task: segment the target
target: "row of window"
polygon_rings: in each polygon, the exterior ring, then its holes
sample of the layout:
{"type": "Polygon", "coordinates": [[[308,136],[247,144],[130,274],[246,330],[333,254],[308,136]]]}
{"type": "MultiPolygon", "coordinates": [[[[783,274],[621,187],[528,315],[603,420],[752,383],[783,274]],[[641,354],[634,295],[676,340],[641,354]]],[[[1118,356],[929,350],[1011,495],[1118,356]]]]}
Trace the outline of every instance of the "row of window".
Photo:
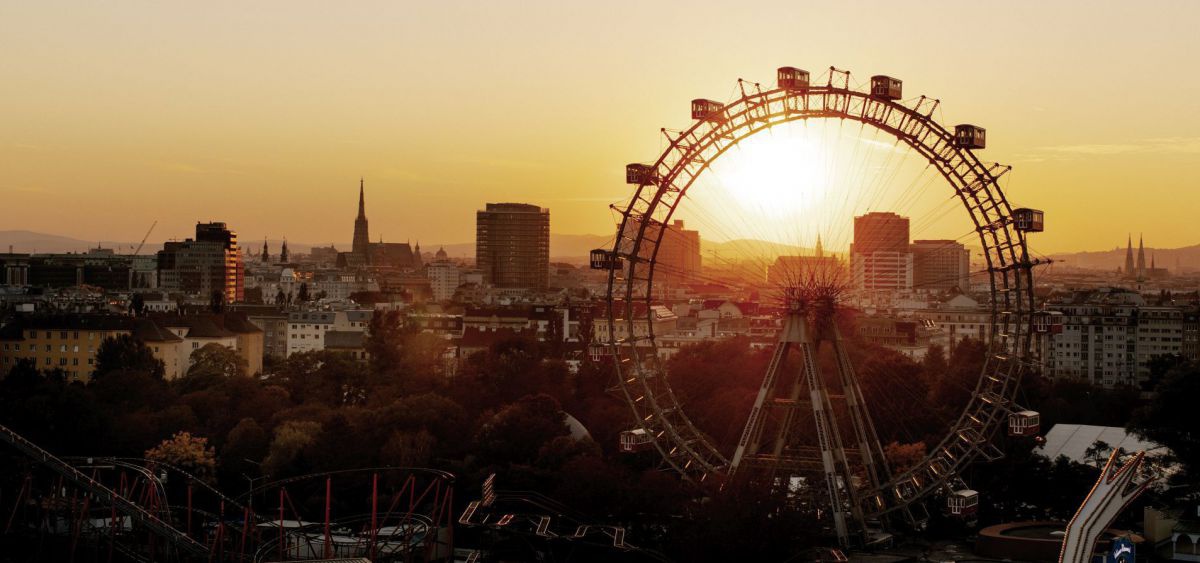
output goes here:
{"type": "MultiPolygon", "coordinates": [[[[73,358],[59,357],[58,366],[65,366],[69,365],[76,366],[80,366],[79,358],[73,358]]],[[[1,356],[0,361],[3,365],[15,364],[23,358],[19,358],[7,356],[1,356]]],[[[35,365],[41,363],[47,366],[54,366],[53,357],[46,356],[43,360],[45,361],[39,362],[39,358],[35,357],[31,358],[35,365]]],[[[90,357],[86,359],[86,365],[90,366],[94,364],[94,359],[90,357]]]]}
{"type": "MultiPolygon", "coordinates": [[[[60,339],[80,339],[80,331],[58,331],[60,339]]],[[[36,339],[39,331],[35,330],[27,330],[27,337],[31,339],[36,339]]],[[[47,339],[52,339],[55,331],[44,331],[44,337],[47,339]]],[[[96,333],[94,332],[88,332],[88,340],[94,340],[96,333]]]]}
{"type": "MultiPolygon", "coordinates": [[[[10,350],[18,352],[22,350],[20,343],[12,343],[10,349],[10,343],[4,343],[3,350],[8,351],[10,350]]],[[[37,345],[33,343],[27,344],[27,350],[33,352],[37,352],[37,345]]],[[[68,352],[68,345],[63,344],[59,346],[59,351],[63,353],[68,352]]],[[[74,353],[79,353],[81,347],[77,345],[72,345],[70,351],[74,353]]],[[[53,352],[53,345],[49,344],[44,345],[45,352],[53,352]]],[[[94,347],[89,346],[87,350],[87,354],[94,354],[94,347]]]]}

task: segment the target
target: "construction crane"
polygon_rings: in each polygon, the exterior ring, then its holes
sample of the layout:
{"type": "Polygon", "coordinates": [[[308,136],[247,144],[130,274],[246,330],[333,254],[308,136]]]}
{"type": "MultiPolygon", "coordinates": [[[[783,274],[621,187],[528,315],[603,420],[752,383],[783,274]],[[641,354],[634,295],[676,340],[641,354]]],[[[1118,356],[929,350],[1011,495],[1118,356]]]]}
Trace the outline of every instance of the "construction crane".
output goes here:
{"type": "Polygon", "coordinates": [[[138,255],[141,249],[157,224],[156,219],[152,224],[139,244],[136,248],[133,254],[138,255]]]}

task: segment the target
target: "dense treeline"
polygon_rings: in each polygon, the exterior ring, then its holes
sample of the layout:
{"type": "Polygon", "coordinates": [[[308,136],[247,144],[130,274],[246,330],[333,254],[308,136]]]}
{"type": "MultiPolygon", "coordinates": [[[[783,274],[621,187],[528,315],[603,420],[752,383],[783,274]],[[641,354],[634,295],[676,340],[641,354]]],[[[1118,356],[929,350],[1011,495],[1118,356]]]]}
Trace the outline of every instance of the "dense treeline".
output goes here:
{"type": "MultiPolygon", "coordinates": [[[[449,372],[440,338],[408,329],[395,314],[376,315],[367,344],[371,360],[365,364],[332,352],[301,353],[268,365],[262,378],[249,378],[238,355],[217,345],[198,350],[186,376],[169,383],[145,346],[132,339],[107,340],[98,352],[97,373],[91,385],[69,384],[56,372],[40,373],[30,364],[17,364],[0,384],[0,421],[53,452],[64,455],[156,457],[188,468],[227,491],[245,490],[246,476],[286,477],[333,469],[374,466],[432,466],[459,474],[459,500],[475,497],[483,477],[495,471],[503,488],[537,490],[599,520],[626,524],[639,545],[656,547],[680,560],[782,559],[813,542],[818,529],[804,514],[782,510],[781,500],[756,489],[734,486],[696,490],[658,468],[654,454],[618,455],[616,436],[630,425],[627,407],[607,389],[613,379],[607,367],[586,362],[573,374],[556,348],[520,337],[501,341],[449,372]],[[578,418],[591,437],[572,436],[564,412],[578,418]]],[[[920,363],[886,350],[851,341],[851,353],[889,457],[899,466],[921,458],[929,441],[939,440],[974,388],[985,353],[983,344],[969,341],[946,351],[934,346],[920,363]]],[[[727,451],[732,451],[770,355],[736,338],[685,348],[667,363],[672,380],[692,419],[727,451]]],[[[1035,457],[1031,441],[1004,442],[1010,458],[967,476],[995,502],[985,505],[985,519],[1039,516],[1066,517],[1094,478],[1093,468],[1035,457]]],[[[1022,403],[1042,411],[1047,428],[1056,421],[1124,426],[1132,413],[1128,392],[1099,390],[1074,382],[1047,383],[1030,377],[1022,403]]],[[[1137,419],[1147,436],[1164,441],[1187,439],[1186,421],[1167,421],[1178,398],[1174,394],[1140,410],[1137,419]],[[1162,434],[1175,427],[1175,437],[1162,434]]],[[[1171,364],[1163,368],[1161,380],[1195,396],[1195,365],[1171,364]]],[[[832,374],[831,358],[821,357],[825,373],[832,374]]],[[[1195,448],[1178,450],[1195,461],[1195,448]]]]}

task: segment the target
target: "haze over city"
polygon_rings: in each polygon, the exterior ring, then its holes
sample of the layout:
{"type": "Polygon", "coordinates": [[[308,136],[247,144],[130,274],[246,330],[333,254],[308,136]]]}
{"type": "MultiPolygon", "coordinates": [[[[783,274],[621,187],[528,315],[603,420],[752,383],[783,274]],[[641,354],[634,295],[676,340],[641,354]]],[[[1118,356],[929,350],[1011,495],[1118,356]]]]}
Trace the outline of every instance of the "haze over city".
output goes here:
{"type": "Polygon", "coordinates": [[[879,2],[808,4],[769,2],[734,11],[718,3],[536,3],[528,4],[363,2],[335,9],[321,2],[214,3],[203,7],[143,2],[102,5],[61,2],[13,2],[2,7],[1,61],[9,87],[0,91],[0,193],[2,226],[93,240],[139,240],[152,220],[160,221],[154,240],[186,237],[195,221],[219,218],[236,225],[245,240],[284,238],[316,244],[349,242],[344,228],[359,176],[366,176],[376,230],[388,240],[470,241],[473,211],[496,194],[553,208],[555,233],[610,235],[615,226],[604,206],[627,197],[620,165],[657,156],[663,128],[687,124],[686,101],[698,97],[728,100],[736,77],[769,83],[776,65],[803,63],[817,74],[829,64],[852,70],[859,81],[876,72],[902,76],[908,92],[943,99],[941,113],[949,121],[978,123],[990,128],[989,159],[1012,165],[1011,199],[1037,200],[1059,226],[1037,243],[1038,252],[1109,249],[1132,230],[1165,248],[1200,243],[1192,227],[1200,196],[1193,184],[1198,175],[1200,74],[1193,72],[1195,3],[1019,2],[996,7],[944,1],[908,6],[879,2]],[[724,11],[732,14],[717,29],[706,23],[724,11]],[[1112,236],[1096,237],[1095,225],[1114,226],[1112,236]],[[44,215],[22,212],[33,207],[55,210],[44,215]]]}
{"type": "Polygon", "coordinates": [[[734,563],[1200,563],[1200,205],[1199,2],[929,2],[436,1],[95,2],[0,0],[0,511],[0,563],[67,561],[74,563],[734,563]]]}

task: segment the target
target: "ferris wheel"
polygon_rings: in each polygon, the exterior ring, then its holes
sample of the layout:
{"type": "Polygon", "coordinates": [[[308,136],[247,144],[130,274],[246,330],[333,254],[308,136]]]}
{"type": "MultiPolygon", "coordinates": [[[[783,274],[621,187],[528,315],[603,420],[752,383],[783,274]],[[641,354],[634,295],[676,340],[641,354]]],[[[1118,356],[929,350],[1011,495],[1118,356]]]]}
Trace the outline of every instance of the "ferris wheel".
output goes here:
{"type": "MultiPolygon", "coordinates": [[[[1002,454],[994,442],[998,433],[1028,436],[1038,433],[1039,415],[1016,405],[1021,377],[1032,366],[1035,334],[1049,330],[1055,318],[1034,309],[1032,269],[1042,261],[1029,257],[1026,235],[1044,230],[1041,210],[1011,206],[999,182],[1011,167],[982,161],[975,152],[986,147],[986,130],[968,123],[948,128],[935,119],[940,101],[926,97],[903,99],[901,80],[880,74],[861,86],[853,84],[849,72],[830,67],[823,80],[811,80],[809,72],[793,67],[779,68],[774,89],[741,80],[731,102],[692,99],[690,127],[676,133],[663,129],[665,149],[653,164],[628,164],[625,181],[636,188],[628,203],[613,207],[621,216],[613,246],[592,252],[592,268],[608,270],[607,319],[598,335],[613,359],[620,391],[632,411],[636,426],[622,434],[622,450],[656,450],[666,467],[693,481],[730,478],[765,470],[776,476],[811,471],[820,480],[824,506],[832,513],[839,542],[850,546],[872,521],[900,516],[919,527],[927,517],[925,504],[936,498],[954,515],[971,515],[980,497],[963,482],[963,472],[972,461],[998,459],[1002,454]],[[944,438],[929,447],[923,460],[901,471],[888,466],[867,403],[834,323],[813,316],[818,304],[803,298],[791,302],[781,321],[773,357],[734,452],[724,451],[689,419],[685,405],[668,382],[656,321],[664,291],[656,282],[677,277],[660,252],[672,231],[672,221],[683,215],[703,179],[738,147],[781,127],[818,121],[852,124],[891,139],[898,150],[916,157],[933,180],[949,187],[946,212],[961,209],[970,229],[966,238],[983,250],[981,275],[988,294],[987,360],[960,416],[947,422],[944,438]],[[806,448],[790,447],[788,431],[802,417],[815,427],[816,443],[806,448]],[[837,378],[823,378],[814,359],[821,345],[834,352],[837,378]],[[790,348],[803,358],[789,390],[779,367],[790,348]],[[827,381],[841,382],[831,391],[827,381]]],[[[722,218],[709,217],[709,229],[725,221],[755,222],[734,210],[722,218]]],[[[848,212],[867,208],[845,203],[848,212]]],[[[886,185],[885,177],[870,181],[886,185]]],[[[943,215],[931,214],[930,224],[943,215]]]]}

